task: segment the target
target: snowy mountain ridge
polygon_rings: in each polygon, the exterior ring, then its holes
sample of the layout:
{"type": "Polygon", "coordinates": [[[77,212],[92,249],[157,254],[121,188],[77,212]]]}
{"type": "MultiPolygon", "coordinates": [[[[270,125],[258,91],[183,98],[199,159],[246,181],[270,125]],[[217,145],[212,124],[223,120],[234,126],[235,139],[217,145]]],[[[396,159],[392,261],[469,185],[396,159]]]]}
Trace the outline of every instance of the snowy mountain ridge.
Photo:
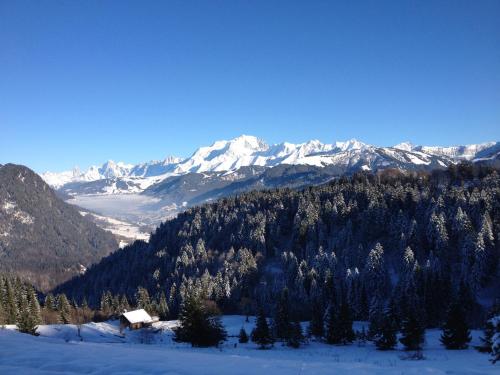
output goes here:
{"type": "MultiPolygon", "coordinates": [[[[252,166],[273,167],[281,164],[302,165],[321,167],[334,165],[344,168],[356,168],[360,170],[375,170],[385,166],[389,167],[395,163],[405,165],[436,165],[442,167],[464,160],[473,160],[478,153],[483,153],[490,148],[495,148],[497,142],[447,147],[433,146],[416,146],[407,141],[391,147],[377,147],[352,139],[344,142],[324,143],[317,140],[296,144],[286,142],[270,145],[255,136],[243,135],[233,139],[216,141],[210,146],[199,147],[190,157],[183,159],[171,156],[163,160],[152,161],[135,165],[109,160],[101,166],[93,166],[83,172],[76,168],[72,170],[58,173],[50,172],[43,173],[42,177],[48,184],[57,189],[67,184],[105,180],[121,180],[127,183],[123,190],[140,191],[171,176],[178,176],[190,173],[225,172],[232,173],[243,167],[252,166]]],[[[121,188],[115,186],[110,192],[114,193],[121,188]]]]}

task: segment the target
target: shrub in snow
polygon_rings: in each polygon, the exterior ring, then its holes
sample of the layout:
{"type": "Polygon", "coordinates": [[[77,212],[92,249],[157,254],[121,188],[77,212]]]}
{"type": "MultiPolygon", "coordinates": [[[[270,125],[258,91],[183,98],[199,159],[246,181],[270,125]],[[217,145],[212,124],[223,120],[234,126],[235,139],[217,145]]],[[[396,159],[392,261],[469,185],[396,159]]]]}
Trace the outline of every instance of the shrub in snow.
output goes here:
{"type": "Polygon", "coordinates": [[[239,335],[239,343],[247,343],[249,340],[248,336],[244,328],[241,328],[239,335]]]}

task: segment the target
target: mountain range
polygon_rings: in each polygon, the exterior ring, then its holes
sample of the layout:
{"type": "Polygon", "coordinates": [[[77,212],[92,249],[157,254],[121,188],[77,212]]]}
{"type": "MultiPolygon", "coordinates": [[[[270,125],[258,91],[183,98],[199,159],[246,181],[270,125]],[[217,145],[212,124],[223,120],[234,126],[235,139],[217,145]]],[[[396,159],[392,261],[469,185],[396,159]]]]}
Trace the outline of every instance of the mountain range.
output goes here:
{"type": "Polygon", "coordinates": [[[305,186],[322,184],[338,176],[351,174],[361,171],[377,171],[390,168],[411,171],[427,171],[444,168],[462,161],[498,163],[500,151],[500,142],[491,142],[462,146],[445,147],[419,146],[406,142],[390,147],[379,147],[367,144],[354,139],[345,142],[323,143],[317,140],[296,144],[286,142],[270,145],[257,137],[244,135],[230,140],[217,141],[210,146],[198,148],[189,158],[169,157],[163,160],[146,162],[134,165],[121,162],[108,161],[99,167],[94,166],[83,172],[78,169],[59,173],[47,172],[41,175],[64,199],[94,212],[143,226],[154,226],[188,207],[251,190],[283,187],[300,188],[305,186]]]}
{"type": "Polygon", "coordinates": [[[279,165],[303,165],[319,167],[332,166],[340,168],[345,172],[351,172],[359,170],[377,170],[390,167],[406,169],[444,168],[461,160],[473,160],[477,158],[497,158],[500,151],[499,142],[491,142],[462,146],[443,147],[437,146],[416,146],[407,141],[391,147],[379,147],[367,144],[354,139],[348,141],[329,144],[314,140],[299,144],[285,142],[271,145],[256,137],[244,135],[231,140],[217,141],[210,146],[198,148],[188,159],[170,156],[163,160],[157,160],[134,165],[110,160],[99,167],[93,166],[83,172],[76,168],[72,170],[58,173],[50,172],[43,173],[42,176],[48,184],[57,189],[70,186],[66,191],[70,192],[80,184],[98,181],[109,181],[100,188],[100,193],[107,194],[130,192],[139,192],[169,177],[195,173],[225,172],[229,174],[247,166],[272,167],[279,165]]]}

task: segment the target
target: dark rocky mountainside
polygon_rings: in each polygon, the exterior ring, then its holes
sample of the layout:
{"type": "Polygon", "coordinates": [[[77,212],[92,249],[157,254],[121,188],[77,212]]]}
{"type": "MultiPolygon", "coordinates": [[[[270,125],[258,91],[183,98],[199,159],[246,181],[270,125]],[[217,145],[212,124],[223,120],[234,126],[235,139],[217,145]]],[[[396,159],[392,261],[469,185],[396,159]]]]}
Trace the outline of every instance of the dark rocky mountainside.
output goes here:
{"type": "Polygon", "coordinates": [[[45,182],[34,172],[23,166],[11,164],[0,166],[0,271],[16,274],[31,281],[34,285],[42,290],[47,290],[64,281],[78,274],[84,269],[119,247],[113,235],[99,228],[93,223],[81,215],[75,207],[63,202],[45,182]]]}

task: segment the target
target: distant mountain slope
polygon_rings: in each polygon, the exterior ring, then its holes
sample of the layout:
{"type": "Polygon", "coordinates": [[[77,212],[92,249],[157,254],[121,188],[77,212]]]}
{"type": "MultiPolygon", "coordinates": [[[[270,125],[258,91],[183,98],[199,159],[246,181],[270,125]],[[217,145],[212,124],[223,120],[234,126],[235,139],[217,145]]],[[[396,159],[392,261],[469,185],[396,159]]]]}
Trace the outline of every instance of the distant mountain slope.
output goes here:
{"type": "Polygon", "coordinates": [[[113,235],[99,228],[88,219],[84,217],[72,206],[59,199],[51,188],[34,172],[23,166],[11,164],[0,166],[0,271],[11,272],[27,278],[42,290],[47,290],[81,272],[84,268],[97,261],[118,247],[113,235]]]}
{"type": "Polygon", "coordinates": [[[312,140],[298,145],[286,142],[270,145],[253,136],[243,135],[231,140],[216,141],[210,146],[201,147],[186,159],[170,157],[160,161],[154,161],[134,165],[108,161],[99,167],[93,166],[83,173],[77,167],[72,171],[57,173],[47,172],[41,175],[53,188],[65,190],[68,194],[101,194],[138,193],[170,177],[186,175],[190,173],[235,172],[244,167],[274,167],[278,165],[302,165],[318,167],[332,166],[340,168],[346,172],[353,172],[361,170],[376,170],[393,167],[404,169],[424,169],[443,168],[462,160],[474,160],[478,154],[488,153],[489,149],[498,147],[498,143],[492,142],[462,146],[445,147],[435,146],[415,146],[408,142],[402,143],[393,147],[378,147],[364,143],[354,139],[344,142],[325,144],[317,140],[312,140]]]}

